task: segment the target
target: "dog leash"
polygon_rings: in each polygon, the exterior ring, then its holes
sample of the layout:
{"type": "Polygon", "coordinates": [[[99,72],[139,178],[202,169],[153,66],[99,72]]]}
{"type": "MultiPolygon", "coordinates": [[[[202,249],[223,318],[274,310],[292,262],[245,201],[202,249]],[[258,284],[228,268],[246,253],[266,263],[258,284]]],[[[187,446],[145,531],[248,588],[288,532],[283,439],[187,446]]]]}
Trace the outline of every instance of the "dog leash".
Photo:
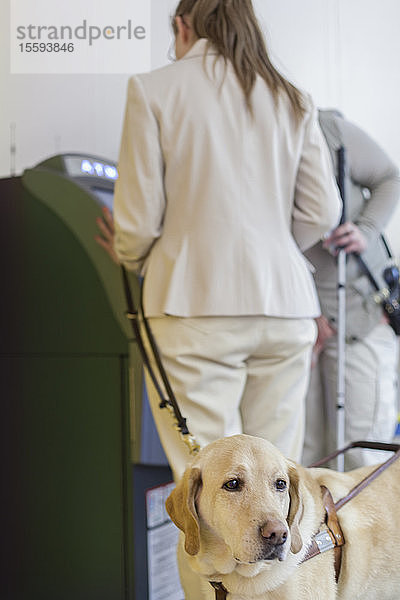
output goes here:
{"type": "MultiPolygon", "coordinates": [[[[356,496],[389,467],[394,462],[400,457],[400,444],[393,444],[373,442],[353,442],[341,450],[335,452],[323,459],[309,466],[311,467],[318,467],[334,459],[340,454],[344,453],[353,448],[360,448],[390,451],[395,453],[389,459],[380,465],[361,481],[345,496],[335,503],[329,490],[326,486],[321,486],[321,491],[325,512],[325,523],[328,529],[320,531],[314,535],[311,543],[305,556],[300,564],[301,564],[312,558],[329,550],[334,549],[334,556],[335,578],[337,583],[339,578],[342,560],[342,549],[345,544],[345,540],[337,514],[337,511],[356,496]]],[[[210,582],[216,593],[215,600],[226,600],[228,592],[221,582],[210,582]]]]}
{"type": "Polygon", "coordinates": [[[136,307],[131,289],[127,272],[124,266],[121,265],[123,284],[127,306],[126,316],[131,324],[134,336],[137,343],[144,364],[160,399],[159,407],[162,409],[166,408],[170,413],[173,418],[176,428],[180,434],[183,441],[189,450],[190,454],[195,454],[200,450],[200,446],[188,429],[186,421],[181,412],[174,393],[162,363],[159,351],[148,321],[144,314],[143,303],[143,285],[140,286],[140,297],[139,308],[136,307]],[[157,369],[165,391],[164,393],[151,363],[141,331],[140,322],[143,323],[146,334],[157,369]]]}
{"type": "Polygon", "coordinates": [[[211,586],[215,589],[215,600],[226,600],[228,592],[221,582],[210,582],[211,586]]]}

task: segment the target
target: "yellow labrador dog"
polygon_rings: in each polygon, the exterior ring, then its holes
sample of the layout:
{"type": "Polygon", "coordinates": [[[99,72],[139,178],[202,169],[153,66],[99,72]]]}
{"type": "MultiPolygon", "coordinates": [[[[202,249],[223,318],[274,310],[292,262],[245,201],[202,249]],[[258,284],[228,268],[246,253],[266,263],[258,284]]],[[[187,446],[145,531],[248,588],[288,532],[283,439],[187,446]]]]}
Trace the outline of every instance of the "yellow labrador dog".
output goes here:
{"type": "Polygon", "coordinates": [[[321,468],[306,469],[287,459],[271,443],[244,434],[217,440],[201,450],[167,500],[167,510],[173,521],[185,534],[185,547],[192,569],[208,580],[221,582],[228,592],[227,600],[400,600],[400,458],[356,497],[340,509],[338,515],[345,539],[340,577],[336,585],[334,567],[334,551],[330,550],[302,563],[314,535],[323,525],[325,515],[320,486],[325,485],[331,492],[335,502],[343,497],[373,469],[367,466],[344,474],[321,468]]]}

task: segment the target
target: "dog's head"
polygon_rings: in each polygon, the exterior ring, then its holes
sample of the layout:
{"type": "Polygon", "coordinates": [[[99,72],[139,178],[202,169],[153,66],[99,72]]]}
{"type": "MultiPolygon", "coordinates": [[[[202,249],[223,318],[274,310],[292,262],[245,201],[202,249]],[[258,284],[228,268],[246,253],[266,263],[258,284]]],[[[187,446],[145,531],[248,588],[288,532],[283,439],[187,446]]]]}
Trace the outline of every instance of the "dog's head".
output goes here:
{"type": "Polygon", "coordinates": [[[303,546],[299,527],[303,514],[303,506],[300,481],[296,465],[287,460],[276,448],[266,441],[246,435],[238,435],[216,441],[201,450],[192,465],[186,470],[182,479],[166,501],[167,510],[172,520],[185,533],[185,551],[192,556],[198,555],[201,546],[213,539],[224,546],[237,564],[254,564],[260,561],[284,561],[290,551],[296,555],[303,546]]]}

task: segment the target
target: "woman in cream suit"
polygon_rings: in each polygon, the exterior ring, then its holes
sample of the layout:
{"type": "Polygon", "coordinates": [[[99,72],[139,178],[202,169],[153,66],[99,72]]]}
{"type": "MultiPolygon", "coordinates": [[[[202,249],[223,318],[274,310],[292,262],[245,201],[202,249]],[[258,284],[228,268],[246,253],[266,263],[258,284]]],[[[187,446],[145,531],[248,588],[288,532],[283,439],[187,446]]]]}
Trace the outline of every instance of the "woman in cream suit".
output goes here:
{"type": "MultiPolygon", "coordinates": [[[[303,440],[304,415],[303,405],[315,332],[314,319],[320,312],[310,267],[301,253],[338,223],[341,206],[329,159],[312,101],[279,75],[270,62],[250,0],[181,0],[173,21],[177,62],[168,66],[130,79],[119,162],[119,175],[114,200],[115,250],[123,265],[144,275],[144,306],[173,388],[189,428],[201,445],[223,436],[243,432],[269,439],[291,458],[300,459],[303,440]]],[[[149,383],[149,396],[160,437],[176,478],[180,476],[188,459],[187,450],[171,424],[170,414],[158,408],[159,401],[149,383]]]]}
{"type": "MultiPolygon", "coordinates": [[[[304,434],[304,399],[308,384],[310,359],[315,336],[314,319],[320,312],[310,267],[301,253],[314,244],[339,221],[341,206],[328,155],[312,101],[283,78],[271,65],[250,0],[181,0],[173,21],[177,62],[167,67],[130,78],[114,203],[115,236],[109,214],[110,234],[102,224],[105,239],[99,241],[127,267],[144,276],[144,308],[157,342],[168,376],[190,431],[202,446],[219,437],[242,432],[269,439],[292,459],[300,459],[304,434]]],[[[173,425],[168,411],[159,409],[159,399],[148,380],[149,399],[162,443],[176,479],[182,474],[190,455],[173,425]]],[[[178,551],[181,578],[186,600],[202,600],[214,597],[210,586],[191,573],[181,544],[178,551]]]]}

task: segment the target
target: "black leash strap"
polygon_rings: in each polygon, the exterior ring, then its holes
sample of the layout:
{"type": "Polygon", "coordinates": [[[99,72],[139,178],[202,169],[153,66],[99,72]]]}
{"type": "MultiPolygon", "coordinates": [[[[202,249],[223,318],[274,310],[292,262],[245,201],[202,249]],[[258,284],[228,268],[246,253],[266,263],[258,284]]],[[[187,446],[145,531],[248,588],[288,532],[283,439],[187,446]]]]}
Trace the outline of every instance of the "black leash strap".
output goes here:
{"type": "MultiPolygon", "coordinates": [[[[185,435],[189,433],[187,427],[186,420],[181,413],[173,391],[163,365],[161,359],[159,351],[148,321],[144,315],[143,302],[143,286],[141,286],[140,297],[140,314],[146,333],[153,355],[158,370],[164,385],[169,400],[173,406],[180,430],[185,435]]],[[[168,402],[166,399],[161,396],[160,408],[165,408],[168,402]]]]}
{"type": "Polygon", "coordinates": [[[346,182],[346,173],[345,169],[346,165],[346,151],[343,145],[338,148],[337,154],[337,158],[338,162],[337,171],[337,183],[342,201],[342,212],[340,220],[340,224],[344,224],[346,221],[346,208],[347,210],[346,201],[346,188],[345,190],[346,182]]]}
{"type": "Polygon", "coordinates": [[[130,320],[135,339],[137,343],[143,362],[162,401],[163,407],[168,402],[163,393],[159,385],[148,356],[144,345],[138,322],[139,315],[137,310],[134,305],[131,291],[126,270],[122,265],[122,275],[124,288],[127,304],[127,308],[126,317],[130,320]]]}
{"type": "MultiPolygon", "coordinates": [[[[368,278],[373,287],[377,293],[374,298],[377,303],[382,305],[382,309],[388,320],[389,325],[390,325],[398,337],[400,334],[400,280],[398,267],[394,264],[390,267],[385,268],[383,274],[383,278],[387,284],[387,288],[380,288],[376,280],[362,257],[355,252],[353,255],[357,261],[362,271],[368,278]]],[[[383,234],[381,238],[390,259],[394,259],[391,253],[383,234]]]]}
{"type": "Polygon", "coordinates": [[[359,264],[361,268],[364,273],[368,278],[370,282],[376,291],[380,292],[380,288],[376,280],[373,276],[367,265],[363,259],[359,254],[355,253],[353,253],[353,255],[359,264]]]}
{"type": "MultiPolygon", "coordinates": [[[[356,259],[365,275],[367,276],[372,285],[377,292],[382,291],[377,282],[366,263],[359,253],[353,253],[354,258],[356,259]]],[[[394,260],[394,257],[383,234],[380,234],[380,238],[387,253],[389,259],[394,260]]]]}
{"type": "Polygon", "coordinates": [[[168,408],[172,412],[176,422],[176,426],[183,438],[191,453],[195,453],[200,449],[194,438],[189,432],[186,421],[182,414],[162,363],[159,351],[148,321],[144,314],[142,297],[143,287],[141,285],[141,296],[139,310],[136,308],[130,286],[127,272],[124,266],[121,265],[123,285],[128,309],[126,315],[131,323],[134,336],[137,343],[144,364],[154,385],[160,400],[160,408],[168,408]],[[155,373],[145,346],[140,326],[140,321],[143,323],[156,366],[160,377],[164,386],[166,394],[162,390],[157,377],[155,373]]]}
{"type": "Polygon", "coordinates": [[[228,592],[222,584],[223,583],[215,582],[210,582],[211,586],[215,589],[215,600],[226,600],[228,592]]]}

